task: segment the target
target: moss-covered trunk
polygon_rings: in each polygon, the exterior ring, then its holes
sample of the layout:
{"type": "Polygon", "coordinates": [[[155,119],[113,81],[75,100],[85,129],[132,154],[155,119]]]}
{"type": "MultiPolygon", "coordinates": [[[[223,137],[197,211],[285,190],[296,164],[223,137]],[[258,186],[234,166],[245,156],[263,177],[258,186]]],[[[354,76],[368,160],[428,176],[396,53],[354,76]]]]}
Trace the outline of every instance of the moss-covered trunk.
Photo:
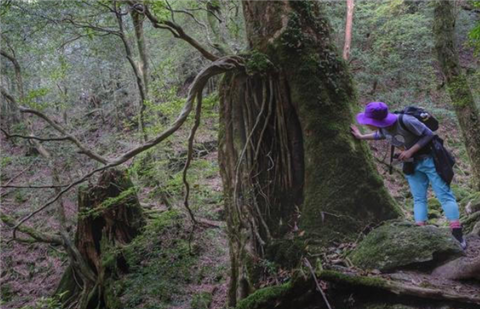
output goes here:
{"type": "Polygon", "coordinates": [[[353,120],[353,108],[356,98],[350,75],[331,40],[329,26],[317,2],[309,1],[242,1],[251,51],[247,56],[246,72],[226,76],[221,91],[221,107],[220,161],[225,190],[232,265],[230,293],[230,305],[252,292],[264,271],[260,266],[265,258],[285,264],[295,263],[304,245],[286,240],[293,238],[298,224],[306,233],[302,239],[315,239],[317,243],[324,244],[332,240],[352,239],[367,226],[399,215],[394,202],[384,187],[366,147],[352,138],[348,128],[353,120]]]}
{"type": "Polygon", "coordinates": [[[108,282],[116,276],[118,270],[126,270],[122,257],[117,255],[119,246],[129,243],[140,231],[145,224],[143,213],[137,198],[135,188],[125,171],[109,170],[102,174],[97,185],[86,188],[80,188],[78,196],[78,222],[74,250],[79,250],[70,254],[74,257],[77,253],[81,258],[73,259],[71,264],[67,269],[57,289],[57,294],[62,295],[62,299],[66,307],[76,303],[76,308],[86,309],[95,308],[110,308],[109,304],[110,300],[108,289],[108,282]]]}
{"type": "Polygon", "coordinates": [[[451,1],[439,1],[437,0],[435,4],[435,17],[434,26],[435,46],[439,63],[442,71],[446,79],[447,88],[460,125],[467,152],[471,162],[473,182],[476,189],[480,190],[480,114],[466,78],[461,69],[455,45],[455,26],[454,3],[451,1]]]}

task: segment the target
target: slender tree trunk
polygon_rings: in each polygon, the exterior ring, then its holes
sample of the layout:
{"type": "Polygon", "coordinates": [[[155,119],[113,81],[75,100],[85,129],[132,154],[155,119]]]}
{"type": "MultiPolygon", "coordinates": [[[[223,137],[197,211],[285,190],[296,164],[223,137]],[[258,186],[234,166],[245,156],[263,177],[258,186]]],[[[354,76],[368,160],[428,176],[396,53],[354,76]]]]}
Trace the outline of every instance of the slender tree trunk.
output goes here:
{"type": "Polygon", "coordinates": [[[144,24],[145,16],[144,14],[140,14],[134,10],[132,10],[131,14],[134,27],[140,57],[140,61],[139,70],[143,77],[143,82],[145,94],[148,100],[148,80],[149,69],[148,56],[145,37],[144,34],[144,24]]]}
{"type": "Polygon", "coordinates": [[[352,240],[369,225],[398,216],[399,212],[375,169],[371,155],[365,145],[351,137],[349,127],[353,119],[353,109],[356,99],[350,75],[330,37],[330,29],[317,1],[242,1],[245,17],[247,36],[251,51],[246,63],[246,72],[226,75],[221,90],[221,126],[219,154],[226,201],[227,221],[231,255],[231,282],[229,292],[229,305],[234,306],[237,300],[246,296],[257,288],[257,283],[265,271],[259,264],[262,259],[276,260],[289,268],[297,263],[307,240],[311,251],[331,241],[352,240]],[[299,222],[302,237],[294,237],[299,222]]]}
{"type": "Polygon", "coordinates": [[[461,70],[455,45],[455,27],[454,4],[452,1],[441,1],[437,0],[435,4],[434,36],[436,41],[435,46],[439,63],[442,71],[446,79],[447,88],[460,125],[467,152],[471,162],[473,180],[475,188],[480,190],[480,114],[477,106],[474,100],[466,78],[461,70]]]}
{"type": "Polygon", "coordinates": [[[130,44],[127,37],[125,33],[123,20],[122,16],[120,12],[118,12],[119,9],[116,1],[113,1],[115,11],[117,11],[116,16],[119,27],[120,37],[123,43],[126,52],[126,56],[130,64],[135,75],[136,81],[139,91],[140,96],[138,120],[139,126],[139,130],[142,135],[142,138],[144,142],[148,140],[148,136],[145,129],[144,113],[146,108],[145,103],[147,97],[143,74],[135,62],[130,44]]]}
{"type": "Polygon", "coordinates": [[[353,23],[354,5],[354,0],[347,0],[347,12],[346,16],[345,35],[345,39],[343,51],[343,58],[346,62],[349,59],[350,55],[351,44],[352,32],[353,23]]]}
{"type": "MultiPolygon", "coordinates": [[[[17,89],[18,91],[18,96],[22,102],[24,96],[24,91],[22,74],[20,65],[14,55],[10,54],[4,50],[0,48],[0,55],[8,59],[13,65],[15,73],[17,89]]],[[[21,114],[20,114],[16,100],[10,100],[9,98],[11,112],[12,122],[16,124],[20,122],[22,118],[21,114]]]]}

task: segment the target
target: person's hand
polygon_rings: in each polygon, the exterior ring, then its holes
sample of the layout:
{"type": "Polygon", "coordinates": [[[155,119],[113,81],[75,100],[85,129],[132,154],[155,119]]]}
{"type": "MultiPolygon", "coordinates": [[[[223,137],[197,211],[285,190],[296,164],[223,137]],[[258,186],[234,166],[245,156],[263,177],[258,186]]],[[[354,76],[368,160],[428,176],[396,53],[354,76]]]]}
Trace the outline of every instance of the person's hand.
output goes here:
{"type": "Polygon", "coordinates": [[[412,156],[412,153],[408,150],[407,150],[400,152],[400,153],[398,157],[399,160],[401,161],[405,161],[409,160],[412,156]]]}
{"type": "Polygon", "coordinates": [[[356,126],[352,124],[351,127],[350,125],[352,135],[357,139],[362,139],[363,136],[359,130],[356,126]]]}

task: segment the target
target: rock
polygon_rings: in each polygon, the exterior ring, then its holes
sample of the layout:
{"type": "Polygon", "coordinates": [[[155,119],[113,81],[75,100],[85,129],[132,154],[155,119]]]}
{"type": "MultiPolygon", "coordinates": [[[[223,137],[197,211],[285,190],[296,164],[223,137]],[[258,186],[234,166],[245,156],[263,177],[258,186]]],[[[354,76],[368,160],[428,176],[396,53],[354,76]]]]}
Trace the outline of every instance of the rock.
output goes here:
{"type": "Polygon", "coordinates": [[[470,214],[480,211],[480,192],[476,192],[461,200],[460,204],[462,209],[463,207],[464,209],[463,213],[470,214]]]}
{"type": "Polygon", "coordinates": [[[388,272],[397,269],[404,268],[425,267],[429,269],[442,263],[464,255],[463,251],[456,240],[451,236],[449,231],[432,226],[428,226],[418,227],[412,224],[407,225],[403,222],[396,222],[396,223],[385,225],[371,232],[350,255],[351,260],[355,266],[365,269],[377,269],[383,272],[388,272]]]}

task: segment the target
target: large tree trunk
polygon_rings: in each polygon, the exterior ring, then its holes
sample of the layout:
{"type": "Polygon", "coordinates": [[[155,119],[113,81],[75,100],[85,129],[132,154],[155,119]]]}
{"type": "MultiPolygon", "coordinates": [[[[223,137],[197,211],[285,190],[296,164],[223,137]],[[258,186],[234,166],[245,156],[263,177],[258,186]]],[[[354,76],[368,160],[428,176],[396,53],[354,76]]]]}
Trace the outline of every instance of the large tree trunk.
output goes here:
{"type": "Polygon", "coordinates": [[[313,240],[309,244],[325,244],[333,240],[351,240],[369,225],[398,216],[399,212],[376,171],[366,146],[354,140],[349,131],[349,126],[353,120],[353,107],[356,102],[351,77],[330,38],[329,26],[317,2],[309,1],[242,1],[251,51],[246,64],[246,72],[226,75],[221,91],[221,127],[219,155],[226,199],[227,219],[231,253],[231,280],[229,299],[231,306],[254,290],[263,270],[257,264],[262,259],[280,257],[288,263],[295,263],[304,247],[303,239],[313,240]],[[296,230],[297,222],[306,233],[300,242],[287,241],[296,230]]]}
{"type": "Polygon", "coordinates": [[[436,43],[435,46],[438,60],[445,78],[449,94],[459,122],[468,155],[470,159],[471,163],[474,186],[480,191],[480,114],[465,76],[461,70],[455,45],[455,27],[454,4],[452,1],[443,1],[437,0],[435,8],[434,34],[436,43]]]}
{"type": "Polygon", "coordinates": [[[86,188],[80,188],[78,196],[78,220],[75,244],[71,249],[75,252],[70,252],[71,256],[81,255],[76,260],[72,259],[72,263],[67,269],[57,289],[57,294],[61,295],[65,305],[71,305],[77,302],[76,308],[86,309],[95,308],[109,308],[108,280],[115,277],[117,271],[127,269],[122,257],[116,254],[118,246],[129,243],[140,231],[145,224],[143,213],[137,198],[135,189],[126,172],[118,170],[108,170],[101,175],[97,185],[86,188]]]}

